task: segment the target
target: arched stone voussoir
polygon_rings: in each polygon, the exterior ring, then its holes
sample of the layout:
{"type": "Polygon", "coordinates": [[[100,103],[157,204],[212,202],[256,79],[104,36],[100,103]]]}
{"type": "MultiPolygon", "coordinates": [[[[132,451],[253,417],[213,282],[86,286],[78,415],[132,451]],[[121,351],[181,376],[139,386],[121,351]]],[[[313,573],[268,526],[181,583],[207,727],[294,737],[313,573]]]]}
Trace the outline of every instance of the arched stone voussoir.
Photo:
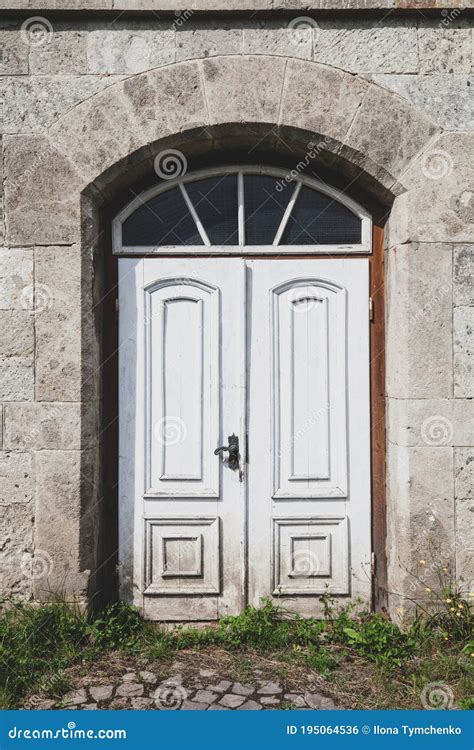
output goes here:
{"type": "Polygon", "coordinates": [[[326,65],[276,56],[223,56],[176,63],[130,77],[93,96],[60,118],[50,129],[49,135],[57,150],[66,154],[87,183],[131,153],[160,139],[198,127],[202,128],[230,123],[272,123],[276,126],[312,131],[340,144],[339,151],[354,155],[355,161],[387,186],[397,181],[409,163],[423,148],[436,129],[432,122],[413,105],[399,96],[365,79],[326,65]]]}

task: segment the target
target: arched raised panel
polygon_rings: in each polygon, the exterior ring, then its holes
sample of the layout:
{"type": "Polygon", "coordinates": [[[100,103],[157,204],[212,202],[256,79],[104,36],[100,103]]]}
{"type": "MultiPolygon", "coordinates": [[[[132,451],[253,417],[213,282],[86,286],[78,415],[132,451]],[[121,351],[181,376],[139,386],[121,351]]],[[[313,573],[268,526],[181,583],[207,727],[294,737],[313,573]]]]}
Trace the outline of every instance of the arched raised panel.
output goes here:
{"type": "Polygon", "coordinates": [[[346,290],[325,281],[314,279],[299,279],[272,290],[272,351],[274,491],[274,499],[336,498],[347,496],[346,358],[346,290]]]}
{"type": "Polygon", "coordinates": [[[145,289],[145,314],[144,318],[146,346],[145,354],[146,422],[146,496],[151,497],[219,497],[219,466],[213,455],[219,434],[219,290],[190,279],[169,279],[145,289]]]}

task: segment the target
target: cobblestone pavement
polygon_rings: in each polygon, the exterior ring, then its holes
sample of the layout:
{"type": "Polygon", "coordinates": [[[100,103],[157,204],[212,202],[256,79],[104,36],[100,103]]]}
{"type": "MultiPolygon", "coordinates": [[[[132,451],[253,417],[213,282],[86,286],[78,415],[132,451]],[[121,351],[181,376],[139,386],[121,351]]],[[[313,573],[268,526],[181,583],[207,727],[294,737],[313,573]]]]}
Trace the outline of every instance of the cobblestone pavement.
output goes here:
{"type": "Polygon", "coordinates": [[[263,678],[261,670],[255,669],[249,684],[233,681],[211,669],[196,669],[193,675],[186,669],[186,677],[180,671],[185,665],[175,662],[172,666],[170,676],[164,679],[154,672],[145,670],[128,671],[112,680],[98,684],[87,684],[87,679],[80,680],[83,684],[59,699],[50,699],[43,696],[32,696],[24,707],[31,709],[43,709],[64,708],[76,710],[118,709],[127,710],[268,710],[275,709],[328,710],[336,707],[332,699],[314,691],[314,685],[309,684],[306,692],[288,692],[281,681],[263,678]]]}

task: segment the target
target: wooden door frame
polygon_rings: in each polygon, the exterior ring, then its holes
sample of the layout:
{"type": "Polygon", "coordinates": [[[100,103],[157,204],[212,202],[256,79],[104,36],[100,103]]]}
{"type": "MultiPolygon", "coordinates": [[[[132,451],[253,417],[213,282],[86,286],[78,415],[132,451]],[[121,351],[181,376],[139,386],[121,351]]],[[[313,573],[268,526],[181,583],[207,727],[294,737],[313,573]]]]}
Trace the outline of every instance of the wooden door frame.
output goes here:
{"type": "MultiPolygon", "coordinates": [[[[371,534],[373,560],[372,581],[374,610],[385,610],[387,605],[386,503],[385,466],[386,462],[385,413],[385,322],[384,267],[384,229],[374,221],[372,235],[372,254],[337,254],[337,259],[354,259],[367,258],[369,262],[370,294],[372,301],[372,313],[370,325],[370,390],[371,424],[371,534]]],[[[107,591],[102,592],[102,600],[116,600],[118,596],[118,346],[118,256],[113,255],[109,220],[106,232],[107,248],[104,260],[103,291],[100,312],[102,320],[102,409],[104,470],[103,475],[103,516],[99,535],[105,572],[102,578],[107,591]]],[[[279,257],[323,259],[328,260],[331,256],[314,253],[310,255],[272,256],[246,255],[246,259],[262,257],[268,260],[279,257]]],[[[163,257],[188,257],[184,254],[163,257]]],[[[218,257],[210,254],[203,257],[218,257]]]]}

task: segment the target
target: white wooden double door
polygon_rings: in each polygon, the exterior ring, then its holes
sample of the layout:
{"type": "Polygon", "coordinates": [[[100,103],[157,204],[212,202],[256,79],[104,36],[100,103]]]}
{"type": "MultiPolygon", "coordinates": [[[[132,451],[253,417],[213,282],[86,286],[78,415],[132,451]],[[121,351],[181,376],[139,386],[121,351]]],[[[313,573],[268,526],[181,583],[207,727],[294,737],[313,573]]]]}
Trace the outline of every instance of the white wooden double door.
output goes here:
{"type": "Polygon", "coordinates": [[[368,260],[197,258],[119,259],[120,337],[119,362],[119,417],[120,577],[122,598],[136,604],[147,618],[162,620],[209,620],[241,611],[247,602],[258,606],[261,597],[270,596],[303,615],[321,614],[320,595],[326,592],[346,600],[360,598],[370,604],[370,444],[368,260]],[[216,448],[228,446],[231,435],[232,448],[215,455],[216,448]]]}

